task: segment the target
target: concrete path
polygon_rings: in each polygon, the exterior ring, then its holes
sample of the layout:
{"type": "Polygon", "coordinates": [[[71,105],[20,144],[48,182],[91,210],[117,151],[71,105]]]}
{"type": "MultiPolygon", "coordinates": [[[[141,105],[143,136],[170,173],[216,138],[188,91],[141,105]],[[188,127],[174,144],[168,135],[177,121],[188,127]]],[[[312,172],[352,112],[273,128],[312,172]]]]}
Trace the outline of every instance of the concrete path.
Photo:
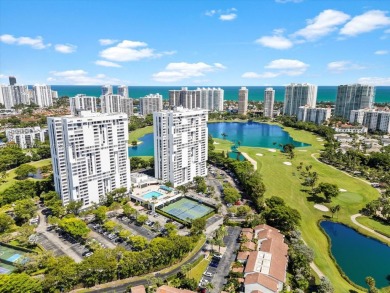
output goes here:
{"type": "Polygon", "coordinates": [[[255,172],[257,169],[257,162],[253,159],[246,153],[245,152],[241,152],[241,153],[254,167],[255,172]]]}
{"type": "MultiPolygon", "coordinates": [[[[317,275],[320,279],[325,276],[322,272],[314,262],[312,262],[311,261],[310,266],[312,269],[317,275]]],[[[304,244],[309,247],[303,238],[301,238],[304,244]]]]}
{"type": "Polygon", "coordinates": [[[37,234],[42,234],[59,249],[66,255],[70,257],[76,261],[78,263],[82,261],[82,257],[72,250],[71,245],[70,243],[67,243],[63,241],[56,235],[47,231],[48,224],[47,224],[44,216],[39,209],[38,213],[40,220],[39,219],[39,224],[36,229],[37,234]]]}
{"type": "Polygon", "coordinates": [[[358,226],[363,229],[370,232],[380,238],[386,240],[389,244],[390,242],[390,238],[377,232],[374,230],[363,225],[356,220],[357,217],[362,216],[360,213],[356,214],[351,216],[351,221],[358,226]]]}

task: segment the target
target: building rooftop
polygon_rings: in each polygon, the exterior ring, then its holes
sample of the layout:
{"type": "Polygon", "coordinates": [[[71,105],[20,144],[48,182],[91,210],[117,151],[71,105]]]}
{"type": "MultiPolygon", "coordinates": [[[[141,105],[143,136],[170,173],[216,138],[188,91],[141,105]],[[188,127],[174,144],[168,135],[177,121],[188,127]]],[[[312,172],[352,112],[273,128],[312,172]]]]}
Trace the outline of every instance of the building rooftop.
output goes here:
{"type": "Polygon", "coordinates": [[[143,285],[139,285],[139,286],[132,287],[131,289],[131,293],[146,293],[145,287],[143,285]]]}
{"type": "Polygon", "coordinates": [[[192,291],[184,289],[180,289],[163,285],[157,289],[156,293],[194,293],[196,292],[192,291]]]}
{"type": "Polygon", "coordinates": [[[278,288],[278,282],[270,277],[266,275],[259,273],[255,273],[248,275],[245,279],[245,285],[254,284],[259,284],[274,292],[277,292],[278,288]]]}

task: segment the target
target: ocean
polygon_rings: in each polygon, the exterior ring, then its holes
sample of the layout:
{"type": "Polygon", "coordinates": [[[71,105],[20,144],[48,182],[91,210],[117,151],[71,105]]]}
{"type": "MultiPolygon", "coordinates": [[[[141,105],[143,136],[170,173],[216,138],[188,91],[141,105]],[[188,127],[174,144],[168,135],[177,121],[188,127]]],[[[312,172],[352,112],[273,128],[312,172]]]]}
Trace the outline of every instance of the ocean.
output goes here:
{"type": "MultiPolygon", "coordinates": [[[[78,94],[85,94],[91,96],[100,96],[101,92],[101,86],[90,86],[68,85],[52,85],[51,89],[58,91],[59,97],[64,96],[72,97],[78,94]]],[[[154,94],[158,93],[162,95],[164,100],[169,98],[169,90],[182,89],[178,86],[129,86],[129,93],[130,97],[135,98],[143,97],[149,94],[154,94]]],[[[317,102],[334,102],[336,98],[337,86],[318,86],[317,102]]],[[[376,88],[375,103],[390,103],[390,86],[377,86],[376,88]]],[[[247,86],[249,93],[249,101],[263,101],[265,86],[247,86]]],[[[233,101],[238,99],[238,92],[241,86],[218,86],[224,89],[224,100],[233,100],[233,101]]],[[[273,86],[275,93],[275,101],[284,101],[284,86],[273,86]]],[[[189,89],[195,89],[198,87],[188,86],[189,89]]],[[[116,91],[116,86],[113,86],[115,94],[116,91]]]]}

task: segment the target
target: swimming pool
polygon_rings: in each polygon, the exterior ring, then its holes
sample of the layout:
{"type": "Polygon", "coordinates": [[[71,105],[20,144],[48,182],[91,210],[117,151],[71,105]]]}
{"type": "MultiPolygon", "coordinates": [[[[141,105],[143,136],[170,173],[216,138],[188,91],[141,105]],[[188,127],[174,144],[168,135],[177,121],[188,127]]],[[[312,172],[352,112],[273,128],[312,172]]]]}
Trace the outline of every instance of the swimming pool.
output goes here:
{"type": "Polygon", "coordinates": [[[163,196],[163,194],[159,192],[155,191],[151,191],[147,193],[142,196],[142,198],[147,199],[152,199],[154,197],[158,198],[162,196],[163,196]]]}

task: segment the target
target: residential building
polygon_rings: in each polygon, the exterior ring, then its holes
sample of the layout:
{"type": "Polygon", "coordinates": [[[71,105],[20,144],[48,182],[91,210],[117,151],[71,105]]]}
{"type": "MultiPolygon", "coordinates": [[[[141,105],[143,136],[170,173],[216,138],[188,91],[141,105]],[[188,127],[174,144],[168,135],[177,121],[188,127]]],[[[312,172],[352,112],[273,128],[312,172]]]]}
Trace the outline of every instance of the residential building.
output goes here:
{"type": "Polygon", "coordinates": [[[32,101],[40,107],[42,108],[49,107],[53,105],[52,94],[51,87],[48,85],[34,85],[33,88],[33,97],[32,101]]]}
{"type": "Polygon", "coordinates": [[[47,133],[47,129],[42,129],[39,127],[29,127],[25,128],[14,128],[6,129],[6,135],[8,142],[13,142],[17,144],[21,149],[31,148],[35,146],[37,142],[44,142],[45,140],[45,134],[47,133]]]}
{"type": "Polygon", "coordinates": [[[208,156],[208,132],[207,125],[208,115],[207,110],[199,109],[186,109],[182,107],[178,107],[173,110],[165,110],[153,113],[154,143],[155,177],[164,182],[170,181],[174,187],[191,182],[195,176],[207,176],[207,168],[206,163],[208,156]]]}
{"type": "Polygon", "coordinates": [[[102,97],[104,95],[113,94],[113,89],[112,85],[105,85],[104,86],[103,85],[101,89],[101,93],[102,97]]]}
{"type": "Polygon", "coordinates": [[[139,99],[139,112],[140,114],[145,116],[154,112],[158,112],[162,110],[163,106],[163,104],[162,99],[163,99],[162,95],[158,94],[150,94],[146,96],[139,99]]]}
{"type": "Polygon", "coordinates": [[[368,128],[369,131],[379,131],[387,133],[390,133],[390,111],[382,111],[374,109],[361,109],[359,110],[352,110],[350,116],[349,122],[353,124],[357,123],[364,126],[368,128]]]}
{"type": "Polygon", "coordinates": [[[128,118],[126,114],[109,114],[93,113],[89,111],[81,111],[78,116],[48,117],[48,125],[53,169],[55,190],[60,195],[63,205],[67,205],[71,201],[82,201],[82,208],[90,207],[94,203],[104,202],[106,194],[118,188],[124,187],[129,191],[131,186],[130,175],[130,167],[128,155],[128,118]]]}
{"type": "Polygon", "coordinates": [[[224,101],[224,90],[220,88],[199,88],[196,90],[200,91],[201,97],[200,104],[200,108],[205,109],[212,111],[223,111],[224,101]]]}
{"type": "Polygon", "coordinates": [[[339,85],[337,92],[335,108],[335,117],[342,117],[346,119],[349,119],[352,110],[367,109],[372,109],[374,101],[375,95],[375,87],[371,85],[355,84],[348,85],[339,85]]]}
{"type": "Polygon", "coordinates": [[[133,115],[133,101],[131,98],[127,98],[120,95],[108,94],[100,96],[101,106],[101,112],[104,113],[125,113],[129,116],[133,115]]]}
{"type": "Polygon", "coordinates": [[[187,87],[182,87],[182,90],[169,90],[169,103],[170,107],[181,106],[188,109],[194,109],[198,108],[205,109],[212,111],[223,111],[224,97],[224,90],[220,88],[199,88],[189,91],[187,87]]]}
{"type": "Polygon", "coordinates": [[[2,118],[12,116],[18,114],[14,109],[0,109],[0,118],[2,118]]]}
{"type": "Polygon", "coordinates": [[[318,125],[322,125],[325,121],[329,120],[331,116],[331,108],[313,108],[306,106],[301,106],[298,111],[297,120],[299,121],[310,122],[314,123],[318,125]]]}
{"type": "Polygon", "coordinates": [[[13,94],[12,87],[7,85],[0,85],[0,103],[4,105],[5,109],[11,109],[14,105],[13,94]]]}
{"type": "Polygon", "coordinates": [[[195,291],[193,291],[186,289],[180,289],[172,287],[165,285],[164,285],[157,288],[156,293],[195,293],[195,291]]]}
{"type": "Polygon", "coordinates": [[[31,104],[30,103],[30,98],[28,88],[28,86],[20,85],[13,85],[11,86],[13,97],[13,101],[14,105],[22,104],[27,105],[31,104]]]}
{"type": "Polygon", "coordinates": [[[12,86],[16,84],[17,83],[16,79],[17,78],[13,76],[9,76],[9,85],[12,86]]]}
{"type": "Polygon", "coordinates": [[[52,97],[54,103],[58,98],[58,91],[51,90],[53,91],[51,91],[52,93],[52,97]]]}
{"type": "Polygon", "coordinates": [[[306,84],[296,84],[292,83],[286,86],[285,88],[284,107],[283,111],[284,115],[294,116],[298,115],[299,107],[307,105],[312,108],[316,108],[317,90],[317,86],[315,85],[304,83],[306,84]]]}
{"type": "Polygon", "coordinates": [[[117,94],[123,96],[121,97],[129,98],[129,93],[128,86],[124,85],[119,85],[121,86],[118,86],[117,90],[117,94]]]}
{"type": "Polygon", "coordinates": [[[82,111],[86,111],[97,112],[97,103],[98,99],[95,97],[91,96],[87,96],[84,94],[79,94],[74,97],[69,99],[71,114],[76,116],[78,112],[82,111]]]}
{"type": "Polygon", "coordinates": [[[248,89],[245,87],[241,87],[240,91],[239,89],[238,106],[238,114],[242,115],[246,115],[247,114],[248,104],[248,89]]]}
{"type": "Polygon", "coordinates": [[[343,125],[342,125],[334,127],[333,128],[336,133],[350,133],[363,134],[368,132],[368,128],[364,126],[343,125]]]}
{"type": "Polygon", "coordinates": [[[132,99],[128,97],[122,97],[120,101],[120,111],[121,113],[125,113],[130,117],[134,114],[133,105],[133,99],[132,99]]]}
{"type": "Polygon", "coordinates": [[[264,117],[267,117],[271,118],[273,117],[273,113],[275,94],[275,90],[272,88],[266,88],[264,92],[264,117]]]}

